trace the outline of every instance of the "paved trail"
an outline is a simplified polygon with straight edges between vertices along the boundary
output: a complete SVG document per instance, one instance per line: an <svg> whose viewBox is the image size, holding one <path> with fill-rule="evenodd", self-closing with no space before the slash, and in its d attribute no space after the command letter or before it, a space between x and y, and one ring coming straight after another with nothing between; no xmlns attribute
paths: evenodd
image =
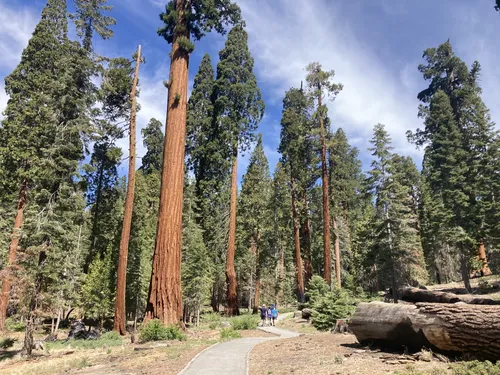
<svg viewBox="0 0 500 375"><path fill-rule="evenodd" d="M265 341L274 340L282 338L290 338L299 336L298 333L274 327L260 327L263 331L277 335L276 337L246 338L234 340L216 345L203 352L189 365L178 375L247 375L248 359L250 352L254 346ZM292 314L284 314L279 316L280 320L284 319Z"/></svg>

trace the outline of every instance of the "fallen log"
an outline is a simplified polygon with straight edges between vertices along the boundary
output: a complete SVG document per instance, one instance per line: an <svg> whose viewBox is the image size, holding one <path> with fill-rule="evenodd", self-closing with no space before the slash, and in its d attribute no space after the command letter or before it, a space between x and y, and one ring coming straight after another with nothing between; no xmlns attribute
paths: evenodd
<svg viewBox="0 0 500 375"><path fill-rule="evenodd" d="M416 305L390 304L379 302L359 303L355 313L350 321L349 327L360 343L364 344L372 342L391 347L406 347L414 351L418 350L424 347L450 354L462 354L467 353L479 359L500 360L500 306L482 306L462 304L420 303Z"/></svg>
<svg viewBox="0 0 500 375"><path fill-rule="evenodd" d="M454 303L463 302L468 304L489 305L500 305L500 301L482 297L475 297L471 295L457 295L452 293L436 291L425 290L409 287L401 288L398 291L399 298L404 301L415 303L419 302L440 303Z"/></svg>

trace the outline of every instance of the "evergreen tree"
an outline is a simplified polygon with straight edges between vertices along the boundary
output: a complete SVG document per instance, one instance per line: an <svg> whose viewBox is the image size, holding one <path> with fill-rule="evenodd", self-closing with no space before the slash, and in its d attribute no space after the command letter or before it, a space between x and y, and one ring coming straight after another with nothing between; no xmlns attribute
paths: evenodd
<svg viewBox="0 0 500 375"><path fill-rule="evenodd" d="M319 124L319 128L321 144L321 162L322 178L323 200L323 238L324 278L327 284L331 286L331 268L330 231L330 201L329 196L327 154L326 139L329 129L326 129L325 122L327 115L327 108L323 103L325 93L334 100L336 95L342 90L343 86L340 84L336 84L330 81L334 76L334 71L324 72L320 63L310 63L307 67L308 74L306 79L308 86L309 94L317 103L316 111L314 115L315 119ZM338 288L341 284L340 269L340 255L338 246L336 246L336 277Z"/></svg>
<svg viewBox="0 0 500 375"><path fill-rule="evenodd" d="M377 276L384 286L390 285L393 292L393 299L397 301L397 289L405 284L412 284L425 281L426 277L420 238L416 226L418 218L413 209L412 193L414 188L407 177L415 173L416 167L410 159L404 158L392 153L391 139L383 125L377 124L374 128L374 136L371 142L373 146L370 150L375 158L371 164L372 168L369 172L368 182L375 199L375 213L373 225L375 226L375 240L373 246L376 256L375 261L378 265L377 270Z"/></svg>
<svg viewBox="0 0 500 375"><path fill-rule="evenodd" d="M348 141L347 137L343 130L339 128L328 142L330 193L332 212L332 224L335 238L334 243L341 255L342 267L341 267L345 274L343 278L347 281L351 281L349 286L353 286L352 279L357 272L353 263L352 243L356 225L360 217L362 209L364 205L364 199L362 189L362 181L364 177L361 170L361 162L358 157L359 152L357 148L351 146Z"/></svg>
<svg viewBox="0 0 500 375"><path fill-rule="evenodd" d="M226 137L228 144L228 154L232 165L230 222L226 268L227 290L227 306L225 313L229 316L238 314L237 295L237 283L234 262L236 239L237 179L237 166L238 150L245 151L254 138L253 134L263 116L264 106L253 70L254 61L250 54L248 47L248 35L241 25L237 25L229 32L225 47L219 54L220 60L217 67L217 76L214 86L214 121L220 123L222 128L226 130Z"/></svg>
<svg viewBox="0 0 500 375"><path fill-rule="evenodd" d="M113 18L105 15L104 13L112 10L113 6L106 5L108 0L75 0L76 13L70 16L75 22L78 36L82 39L84 49L90 53L93 49L92 42L95 31L103 39L110 39L115 33L109 27L116 25L116 20Z"/></svg>
<svg viewBox="0 0 500 375"><path fill-rule="evenodd" d="M58 192L62 181L70 181L75 174L78 162L83 156L83 146L82 137L85 131L82 116L83 93L74 80L80 67L74 51L75 46L67 38L66 0L49 0L42 12L41 19L21 57L21 61L14 71L7 77L5 86L9 99L0 131L0 164L3 197L9 201L17 189L19 193L17 203L17 213L9 253L9 265L15 264L27 201L34 201L39 192L44 192L44 197L54 194L56 201L59 197ZM0 327L3 327L10 291L11 279L8 274L2 281L2 294L0 300ZM49 200L44 198L40 202L41 206Z"/></svg>
<svg viewBox="0 0 500 375"><path fill-rule="evenodd" d="M498 136L494 130L488 111L481 99L481 89L478 84L480 73L480 65L475 61L470 68L453 53L451 43L448 41L437 48L429 48L423 53L427 63L419 66L424 78L431 81L429 87L421 92L418 97L422 102L419 109L419 114L424 120L425 128L409 135L411 140L419 146L425 146L424 163L424 175L430 190L427 203L435 207L442 205L446 214L437 213L432 217L442 221L428 227L435 228L441 225L445 232L447 246L457 250L460 258L462 275L466 288L470 290L469 275L469 263L475 248L479 250L480 258L484 242L494 241L488 234L489 218L484 214L493 201L485 198L494 198L489 181L495 176L494 170L498 170L498 164L490 151ZM487 262L484 253L483 268ZM430 202L431 198L439 201Z"/></svg>
<svg viewBox="0 0 500 375"><path fill-rule="evenodd" d="M182 210L183 199L185 143L187 111L188 75L189 57L195 46L190 40L191 36L196 42L213 29L224 35L224 25L233 24L240 22L240 8L228 0L214 2L210 0L171 0L166 6L165 12L159 15L165 25L157 31L172 47L171 56L170 77L167 83L168 91L167 115L162 173L162 177L159 216L150 290L148 300L146 319L160 318L165 324L179 323L182 315L181 276ZM168 263L169 267L165 271L161 265Z"/></svg>
<svg viewBox="0 0 500 375"><path fill-rule="evenodd" d="M250 287L250 291L254 290L253 297L248 300L253 301L252 307L256 312L259 305L261 274L262 264L264 260L276 256L265 252L267 246L265 240L272 232L272 215L270 202L271 196L271 180L268 161L265 155L262 140L262 135L259 134L256 147L252 153L247 171L243 177L240 196L239 197L239 227L242 233L241 240L245 248L250 250L250 256L252 260L252 266L250 270L251 280L255 280Z"/></svg>
<svg viewBox="0 0 500 375"><path fill-rule="evenodd" d="M158 120L152 117L146 127L141 130L144 145L146 148L146 153L142 159L142 165L140 169L147 175L156 172L160 172L161 168L163 148L163 142L162 123Z"/></svg>

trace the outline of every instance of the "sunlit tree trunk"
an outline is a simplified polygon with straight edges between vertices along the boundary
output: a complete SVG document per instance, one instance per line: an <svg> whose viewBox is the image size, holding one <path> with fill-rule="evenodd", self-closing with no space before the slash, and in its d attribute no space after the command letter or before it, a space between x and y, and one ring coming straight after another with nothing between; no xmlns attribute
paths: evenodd
<svg viewBox="0 0 500 375"><path fill-rule="evenodd" d="M297 293L298 301L301 303L305 302L305 292L303 272L303 268L300 245L299 222L298 214L296 206L296 193L295 180L293 176L291 176L291 193L292 205L293 227L293 233L295 248L295 262L297 277Z"/></svg>
<svg viewBox="0 0 500 375"><path fill-rule="evenodd" d="M230 213L229 233L228 242L228 246L226 262L226 272L227 294L227 305L225 309L225 315L230 316L238 315L239 313L237 297L237 281L234 260L235 256L236 234L236 221L237 199L237 159L238 153L236 149L233 158L231 190Z"/></svg>
<svg viewBox="0 0 500 375"><path fill-rule="evenodd" d="M24 210L27 200L27 181L23 181L20 189L17 207L17 212L14 225L13 232L9 248L8 262L8 266L11 267L15 265L18 246L21 233L21 229L23 222ZM11 287L12 277L10 270L2 277L2 289L0 297L0 330L4 329Z"/></svg>
<svg viewBox="0 0 500 375"><path fill-rule="evenodd" d="M184 166L186 127L189 54L179 46L178 39L183 36L189 39L190 34L186 28L180 28L174 36L172 48L168 97L168 104L164 148L160 198L156 240L153 260L152 273L146 310L145 320L158 318L166 324L178 324L182 318L181 268L182 214L184 179ZM184 25L184 0L177 0L177 25Z"/></svg>
<svg viewBox="0 0 500 375"><path fill-rule="evenodd" d="M129 139L129 159L128 182L123 222L120 245L117 275L117 283L115 307L114 324L113 330L117 331L122 335L126 335L126 310L125 306L126 292L126 277L128 258L128 251L130 236L133 208L135 185L136 153L136 112L137 107L136 98L136 92L139 74L139 70L141 61L141 46L139 45L137 52L135 72L131 94L130 134Z"/></svg>

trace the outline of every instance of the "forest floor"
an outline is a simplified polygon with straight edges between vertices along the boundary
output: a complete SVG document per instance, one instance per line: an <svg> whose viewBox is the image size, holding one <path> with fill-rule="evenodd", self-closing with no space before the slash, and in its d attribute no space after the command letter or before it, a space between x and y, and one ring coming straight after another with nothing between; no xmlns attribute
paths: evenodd
<svg viewBox="0 0 500 375"><path fill-rule="evenodd" d="M318 332L307 320L290 318L279 323L280 328L286 329L302 333L300 337L284 340L264 342L256 346L250 354L250 375L266 374L279 375L305 375L309 374L324 375L340 374L345 375L368 375L389 374L402 375L433 374L447 375L452 373L451 367L461 362L450 363L445 357L433 355L431 351L424 351L411 355L400 352L389 352L374 348L363 347L357 343L355 336L351 334L337 334ZM472 279L471 284L474 295L500 300L500 276L496 275L480 278ZM467 294L462 282L453 283L430 286L430 290L439 290L459 294Z"/></svg>
<svg viewBox="0 0 500 375"><path fill-rule="evenodd" d="M122 342L115 346L87 347L87 348L58 345L43 351L34 351L34 357L29 360L22 359L19 354L23 333L10 333L9 337L17 339L16 345L10 351L0 350L0 374L19 375L73 374L82 375L121 374L146 374L171 375L178 374L197 354L214 344L221 341L219 330L213 330L207 327L202 327L198 329L188 330L188 338L184 341L169 341L139 344L130 344L130 337L125 337ZM240 331L241 337L269 337L274 336L256 329ZM35 339L43 339L42 334ZM64 331L59 336L64 337ZM95 341L97 346L99 341Z"/></svg>

